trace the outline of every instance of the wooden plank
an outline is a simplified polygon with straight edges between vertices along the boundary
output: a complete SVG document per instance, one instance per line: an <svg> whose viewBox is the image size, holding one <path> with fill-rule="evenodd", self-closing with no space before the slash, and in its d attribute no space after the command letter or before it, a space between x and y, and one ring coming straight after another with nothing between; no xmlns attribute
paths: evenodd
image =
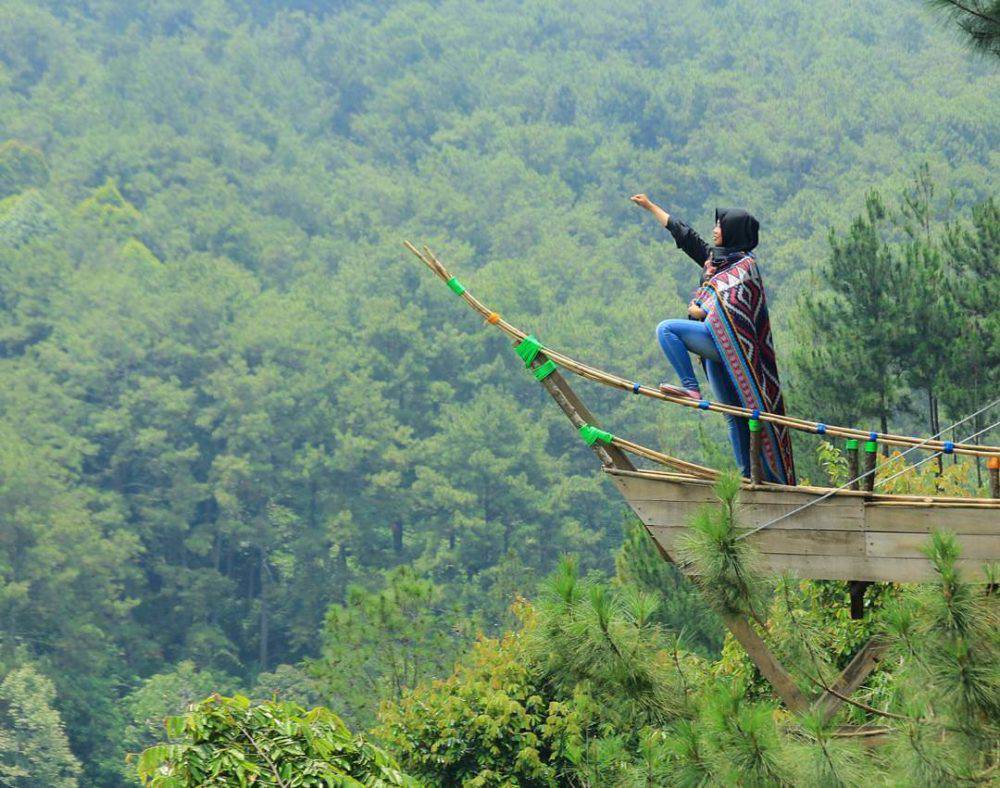
<svg viewBox="0 0 1000 788"><path fill-rule="evenodd" d="M864 513L860 505L849 508L826 509L825 504L817 504L771 526L767 530L864 531ZM648 525L673 526L686 526L705 503L682 501L638 501L627 499L629 504L642 521ZM788 504L741 504L736 511L742 526L752 528L764 524L792 511L796 507Z"/></svg>
<svg viewBox="0 0 1000 788"><path fill-rule="evenodd" d="M621 493L630 500L663 500L685 502L718 502L711 484L700 480L687 482L676 481L666 478L654 479L614 474L613 477ZM821 496L808 492L759 490L743 489L740 494L740 501L744 503L765 504L773 504L797 506L816 499ZM863 498L855 496L832 496L819 505L833 507L860 508L863 504Z"/></svg>
<svg viewBox="0 0 1000 788"><path fill-rule="evenodd" d="M906 583L936 582L938 577L927 559L885 558L862 556L771 554L759 553L758 570L763 573L776 575L788 572L801 579L854 580ZM983 570L983 561L967 560L958 560L958 567L964 579L970 582L981 582L986 579ZM679 558L671 543L657 537L654 529L649 530L658 548L676 562ZM685 574L695 575L695 567L681 567Z"/></svg>
<svg viewBox="0 0 1000 788"><path fill-rule="evenodd" d="M749 537L750 544L763 554L864 557L866 553L865 535L861 532L839 531L825 531L765 529ZM648 529L661 544L671 553L675 552L676 540L690 532L688 528L650 525Z"/></svg>
<svg viewBox="0 0 1000 788"><path fill-rule="evenodd" d="M784 493L814 495L818 496L833 492L832 500L858 498L871 502L882 503L904 504L908 502L923 503L952 503L962 506L974 505L995 508L1000 508L1000 499L947 496L904 495L896 494L868 493L863 491L841 490L810 485L791 486L766 483L760 490L764 492L780 494ZM609 473L635 478L657 481L664 478L669 479L677 474L656 470L648 470L634 471L609 469ZM744 483L744 491L753 491L757 489ZM700 484L711 486L712 481L696 480Z"/></svg>
<svg viewBox="0 0 1000 788"><path fill-rule="evenodd" d="M937 526L947 519L961 528L985 533L976 533L958 567L970 581L983 581L983 560L1000 560L996 545L1000 532L994 523L994 512L965 506L936 508L866 503L860 496L828 498L750 537L761 552L761 571L768 573L792 572L800 578L892 582L929 582L937 579L931 564L918 550L930 530L929 515ZM647 478L640 473L612 473L613 481L664 550L672 551L674 542L702 504L717 502L709 482L663 477ZM752 528L769 522L817 496L793 491L745 490L739 515L742 525ZM906 528L906 522L921 522L921 529ZM868 543L867 533L880 533ZM894 541L894 534L904 538Z"/></svg>
<svg viewBox="0 0 1000 788"><path fill-rule="evenodd" d="M921 550L927 545L929 538L926 533L901 533L869 532L866 536L866 547L867 555L875 557L910 558L925 558ZM1000 535L977 535L959 534L956 538L961 547L961 558L979 561L994 562L1000 561Z"/></svg>
<svg viewBox="0 0 1000 788"><path fill-rule="evenodd" d="M838 508L832 511L819 504L769 526L767 530L855 531L861 533L864 529L863 511L860 506L853 509ZM646 525L672 527L687 526L703 504L667 501L630 501L631 507ZM771 521L793 510L794 506L769 504L765 505L750 504L740 506L736 512L742 527L752 528Z"/></svg>
<svg viewBox="0 0 1000 788"><path fill-rule="evenodd" d="M829 722L844 702L837 694L849 697L860 687L878 664L888 646L885 640L873 637L859 650L830 687L836 694L826 691L813 702L813 710L821 714L824 722Z"/></svg>
<svg viewBox="0 0 1000 788"><path fill-rule="evenodd" d="M891 506L875 503L865 505L865 516L868 529L874 531L916 533L929 534L932 530L940 528L961 534L992 534L1000 536L1000 510L949 507L945 508L918 508L903 506Z"/></svg>
<svg viewBox="0 0 1000 788"><path fill-rule="evenodd" d="M777 574L788 571L803 579L860 580L906 583L933 582L938 578L929 561L920 559L873 557L821 556L762 554L760 564L761 572ZM982 562L971 560L959 560L957 564L964 578L970 581L980 581L984 579Z"/></svg>

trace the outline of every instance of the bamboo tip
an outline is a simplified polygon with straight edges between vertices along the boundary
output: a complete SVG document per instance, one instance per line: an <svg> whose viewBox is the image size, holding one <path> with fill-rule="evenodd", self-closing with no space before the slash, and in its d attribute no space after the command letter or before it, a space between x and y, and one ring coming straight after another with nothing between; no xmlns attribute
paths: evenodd
<svg viewBox="0 0 1000 788"><path fill-rule="evenodd" d="M996 455L988 457L987 464L988 469L992 470L996 470L1000 469L1000 455Z"/></svg>

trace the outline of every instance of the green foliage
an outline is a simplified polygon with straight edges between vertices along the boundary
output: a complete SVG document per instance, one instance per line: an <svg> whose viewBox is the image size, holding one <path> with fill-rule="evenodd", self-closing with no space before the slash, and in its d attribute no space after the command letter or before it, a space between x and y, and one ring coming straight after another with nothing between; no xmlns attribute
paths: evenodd
<svg viewBox="0 0 1000 788"><path fill-rule="evenodd" d="M423 681L448 674L462 645L457 636L462 632L458 610L448 610L443 588L417 576L410 567L402 566L387 573L384 588L373 592L356 585L348 590L346 604L330 606L323 631L322 656L310 662L309 671L331 706L343 710L350 721L368 727L374 722L379 701L385 699L399 700L404 691Z"/></svg>
<svg viewBox="0 0 1000 788"><path fill-rule="evenodd" d="M658 725L681 712L686 698L673 661L667 655L671 652L670 642L655 618L657 602L653 594L628 586L613 589L603 584L580 582L574 561L565 559L550 580L543 586L538 604L542 624L532 645L540 668L557 691L568 697L584 686L618 731L636 730L648 725Z"/></svg>
<svg viewBox="0 0 1000 788"><path fill-rule="evenodd" d="M151 676L125 698L123 704L130 720L125 729L123 743L128 752L138 752L152 745L161 738L165 719L183 713L193 704L213 694L233 691L234 685L231 677L197 669L192 661L181 661L169 672ZM132 777L135 769L127 764L122 764L127 776Z"/></svg>
<svg viewBox="0 0 1000 788"><path fill-rule="evenodd" d="M829 485L838 487L846 483L849 479L849 466L847 458L844 453L827 440L821 440L818 445L816 451L819 464L828 477Z"/></svg>
<svg viewBox="0 0 1000 788"><path fill-rule="evenodd" d="M616 578L619 583L643 590L657 598L657 606L650 616L667 629L679 633L686 647L705 656L716 656L721 648L725 631L722 623L692 583L684 577L675 564L665 561L646 529L638 519L630 518L626 520L623 544L615 556Z"/></svg>
<svg viewBox="0 0 1000 788"><path fill-rule="evenodd" d="M942 582L905 590L876 584L863 621L849 619L845 584L781 580L761 634L807 695L815 695L814 677L828 685L871 635L892 632L897 644L855 697L868 709L847 706L829 721L816 712L796 716L784 711L751 667L736 669L730 643L715 664L692 656L654 622L655 604L627 582L613 587L581 579L572 561L565 561L547 582L535 606L518 605L522 627L498 640L483 638L448 679L424 683L383 708L378 733L412 773L431 784L466 785L778 785L949 784L987 779L996 770L997 626L995 593L965 585L956 571L955 540L935 534L927 547ZM884 727L889 751L864 746L840 726L843 721Z"/></svg>
<svg viewBox="0 0 1000 788"><path fill-rule="evenodd" d="M844 737L836 737L834 723L824 723L818 715L806 715L802 721L802 729L808 740L797 747L792 748L797 784L815 786L819 788L840 788L844 786L860 786L872 781L872 758L863 750L863 745Z"/></svg>
<svg viewBox="0 0 1000 788"><path fill-rule="evenodd" d="M938 8L960 29L967 44L970 48L987 56L1000 58L1000 2L996 0L966 0L962 3L955 0L929 0L928 4Z"/></svg>
<svg viewBox="0 0 1000 788"><path fill-rule="evenodd" d="M58 711L52 707L56 693L52 682L29 664L9 671L0 684L0 782L12 788L73 788L78 785L79 763L70 750Z"/></svg>
<svg viewBox="0 0 1000 788"><path fill-rule="evenodd" d="M538 625L528 610L523 631L506 635L500 640L480 638L468 656L458 664L453 676L421 686L406 694L398 704L389 704L383 709L381 725L375 731L398 756L404 767L417 777L432 784L482 786L554 786L583 754L585 725L590 711L586 698L558 700L548 694L529 661L527 643Z"/></svg>
<svg viewBox="0 0 1000 788"><path fill-rule="evenodd" d="M994 197L973 207L970 222L955 222L946 227L942 244L946 257L950 262L949 283L956 311L962 317L958 322L958 337L952 346L942 391L942 399L954 413L968 413L979 409L1000 384L1000 315L995 307L1000 294L1000 205ZM970 433L979 431L987 426L989 414L985 413L967 424ZM955 375L956 370L962 370L962 376Z"/></svg>
<svg viewBox="0 0 1000 788"><path fill-rule="evenodd" d="M213 784L240 786L260 785L287 788L294 786L408 786L414 784L389 755L360 736L352 734L337 716L323 708L305 709L293 703L270 701L255 703L243 696L225 697L214 695L191 708L185 715L166 719L166 731L172 742L147 747L136 759L136 771L143 784L159 788Z"/></svg>
<svg viewBox="0 0 1000 788"><path fill-rule="evenodd" d="M631 378L653 382L669 369L650 333L660 318L682 313L695 273L664 236L641 226L626 196L647 189L678 215L707 228L716 203L744 203L763 219L762 254L779 357L800 342L794 293L812 286L833 225L842 241L870 186L890 195L925 158L954 219L934 256L905 256L903 221L892 215L899 264L945 262L961 336L935 392L947 417L970 411L995 389L995 205L986 202L995 168L997 82L906 0L864 5L823 2L713 3L680 0L667 16L639 2L552 3L542 0L425 3L11 0L0 13L0 450L0 660L35 663L56 685L58 707L86 785L120 785L126 729L141 726L128 707L149 679L186 671L304 698L318 691L300 665L318 653L325 615L358 585L377 595L393 567L411 564L462 617L492 634L511 624L509 605L571 552L585 572L610 572L622 522L617 497L571 429L499 337L485 330L404 255L402 238L431 243L470 290L550 343ZM727 451L723 420L583 385L580 392L611 430L698 462ZM714 654L720 632L677 576L632 564L626 575L648 593L672 592L648 619L674 627L703 654ZM781 363L791 411L832 421L852 359L807 372ZM594 774L661 772L657 739L628 730L601 740L580 750ZM578 627L592 630L640 612L624 592L581 605ZM400 661L444 673L452 657L418 651ZM370 710L393 682L373 681L358 705ZM753 55L731 54L734 29Z"/></svg>
<svg viewBox="0 0 1000 788"><path fill-rule="evenodd" d="M756 554L749 542L740 538L741 532L737 516L737 500L741 482L738 474L731 472L719 476L714 489L721 505L701 507L689 526L689 530L678 541L678 551L683 560L695 566L700 589L720 612L730 615L748 614L758 618L763 592L762 580L756 568Z"/></svg>
<svg viewBox="0 0 1000 788"><path fill-rule="evenodd" d="M927 163L917 168L911 181L899 191L895 211L875 191L869 194L865 212L856 218L843 241L831 234L832 255L821 270L817 290L801 298L797 309L802 337L823 336L822 344L805 343L793 352L794 363L805 385L798 387L810 408L826 414L832 422L859 424L863 418L878 419L879 431L886 431L892 413L924 414L927 434L942 434L942 410L956 420L982 407L997 384L997 311L986 305L995 303L1000 275L1000 214L992 197L973 207L971 227L962 222L944 222L954 207L954 194L943 204ZM839 476L828 450L820 447L818 461L823 469ZM962 431L979 432L988 424L985 412L966 424ZM983 485L982 469L977 464L975 481L965 486L967 492ZM938 476L945 470L943 460L935 464Z"/></svg>
<svg viewBox="0 0 1000 788"><path fill-rule="evenodd" d="M45 186L49 177L49 169L42 152L17 140L8 140L0 146L0 200L31 188Z"/></svg>
<svg viewBox="0 0 1000 788"><path fill-rule="evenodd" d="M906 311L910 302L906 297L910 274L885 239L890 219L884 202L877 191L868 193L864 212L853 220L845 237L841 238L832 229L829 238L831 253L819 271L822 287L802 295L799 306L803 336L823 336L823 343L803 343L792 354L803 377L821 389L809 393L809 404L814 407L825 405L828 420L837 423L855 425L872 418L877 420L880 432L887 432L889 416L900 406L904 392L901 379L901 355L909 351L915 326L909 323Z"/></svg>
<svg viewBox="0 0 1000 788"><path fill-rule="evenodd" d="M523 627L499 640L481 639L448 679L425 684L384 707L378 732L412 772L434 784L491 785L560 785L577 777L598 784L637 779L647 772L659 773L663 765L656 728L686 713L694 687L685 683L685 671L696 672L701 660L678 649L676 639L669 637L655 621L655 604L649 595L633 587L613 587L581 580L574 562L566 560L547 582L537 607L519 606Z"/></svg>
<svg viewBox="0 0 1000 788"><path fill-rule="evenodd" d="M886 622L896 648L905 661L897 677L898 690L912 721L903 726L893 750L902 778L915 785L930 785L944 782L975 781L997 770L997 743L1000 739L1000 633L1000 606L993 589L973 586L962 579L957 562L961 554L954 536L944 531L933 532L925 549L938 574L938 582L910 590L888 612Z"/></svg>

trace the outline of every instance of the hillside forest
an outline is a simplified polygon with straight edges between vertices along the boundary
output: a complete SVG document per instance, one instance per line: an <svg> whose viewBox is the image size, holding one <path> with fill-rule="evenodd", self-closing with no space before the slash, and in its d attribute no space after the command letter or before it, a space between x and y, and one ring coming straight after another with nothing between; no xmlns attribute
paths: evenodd
<svg viewBox="0 0 1000 788"><path fill-rule="evenodd" d="M569 355L650 385L672 377L653 332L664 317L682 316L699 271L628 198L642 191L708 236L716 206L746 206L760 219L763 270L786 404L792 415L864 429L930 436L985 405L1000 392L1000 86L995 55L971 52L957 27L918 0L679 0L660 6L635 0L392 0L6 0L0 4L0 784L15 786L197 785L211 773L258 784L595 785L937 785L996 781L999 702L996 587L966 584L947 533L928 543L940 583L873 589L863 621L848 618L845 584L758 577L740 598L703 594L660 558L586 447L500 335L472 315L402 247L426 243L488 305ZM859 696L833 720L790 720L718 619L728 609L755 610L767 640L808 679L841 668L869 633L886 630L896 649ZM632 397L582 381L577 390L609 430L677 456L723 469L730 461L724 423L714 415ZM949 456L892 480L888 491L986 495L986 468ZM823 485L847 479L841 445L795 434L799 479ZM832 735L842 721L892 726L894 744L874 751ZM707 560L710 537L726 540L740 524L720 518L695 526L691 554ZM996 407L945 435L997 444ZM882 456L882 478L904 461Z"/></svg>

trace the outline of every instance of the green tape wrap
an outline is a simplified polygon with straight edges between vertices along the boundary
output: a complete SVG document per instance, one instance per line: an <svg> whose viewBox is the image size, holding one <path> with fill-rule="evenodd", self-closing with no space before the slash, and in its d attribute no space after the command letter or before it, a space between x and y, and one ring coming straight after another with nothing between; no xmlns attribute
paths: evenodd
<svg viewBox="0 0 1000 788"><path fill-rule="evenodd" d="M748 427L750 432L759 432L761 429L761 425L759 420L755 419L749 419L748 423Z"/></svg>
<svg viewBox="0 0 1000 788"><path fill-rule="evenodd" d="M875 453L877 450L877 442L869 440L865 442L864 447L865 452L870 453Z"/></svg>
<svg viewBox="0 0 1000 788"><path fill-rule="evenodd" d="M533 372L534 376L538 381L542 381L555 371L556 371L557 366L553 360L549 359L545 363L538 367Z"/></svg>
<svg viewBox="0 0 1000 788"><path fill-rule="evenodd" d="M610 433L588 424L584 424L579 428L579 432L584 441L589 445L592 445L599 440L605 443L610 443L614 436Z"/></svg>
<svg viewBox="0 0 1000 788"><path fill-rule="evenodd" d="M845 440L845 448L850 451L857 450L859 444L857 439L851 439Z"/></svg>
<svg viewBox="0 0 1000 788"><path fill-rule="evenodd" d="M451 290L458 295L462 295L465 291L464 287L453 275L446 283Z"/></svg>
<svg viewBox="0 0 1000 788"><path fill-rule="evenodd" d="M515 348L515 352L524 362L528 368L541 349L541 345L537 338L532 334L523 339Z"/></svg>

